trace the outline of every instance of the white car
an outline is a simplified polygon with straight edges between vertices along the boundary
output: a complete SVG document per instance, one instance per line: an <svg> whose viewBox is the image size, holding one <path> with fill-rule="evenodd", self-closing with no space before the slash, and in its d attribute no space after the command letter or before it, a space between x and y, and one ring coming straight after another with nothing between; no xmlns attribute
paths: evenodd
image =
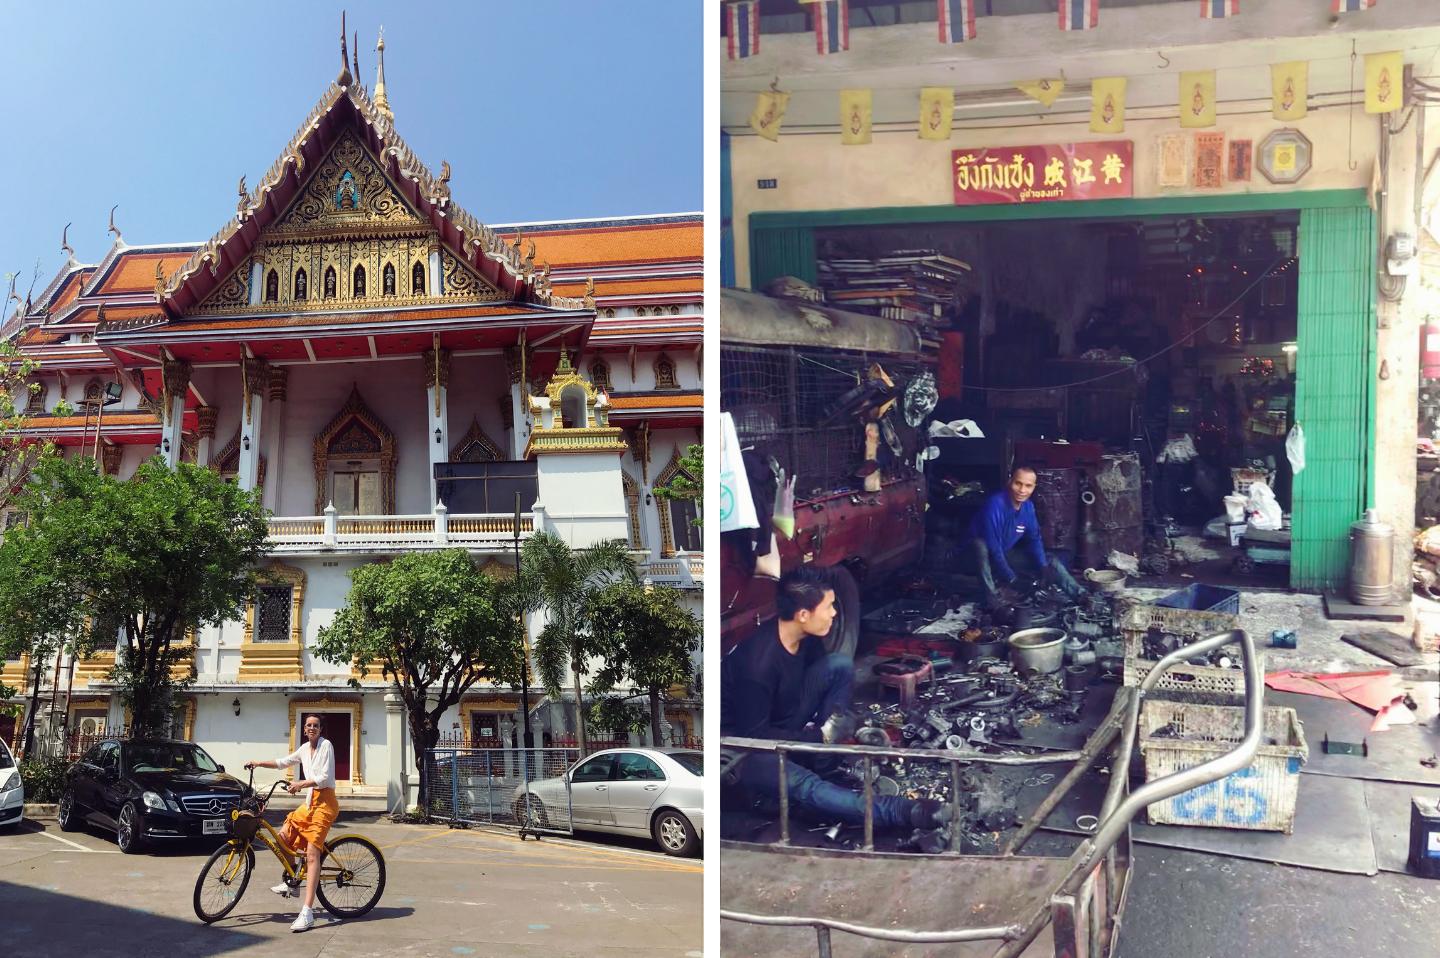
<svg viewBox="0 0 1440 958"><path fill-rule="evenodd" d="M597 752L573 766L563 775L530 783L528 805L530 820L538 825L564 824L567 804L573 829L652 837L665 853L678 856L695 854L703 833L703 752L680 748L624 748ZM515 789L512 800L516 821L526 821L527 803L524 785Z"/></svg>
<svg viewBox="0 0 1440 958"><path fill-rule="evenodd" d="M4 741L0 739L0 830L12 830L20 824L23 814L24 790L18 767L13 755Z"/></svg>

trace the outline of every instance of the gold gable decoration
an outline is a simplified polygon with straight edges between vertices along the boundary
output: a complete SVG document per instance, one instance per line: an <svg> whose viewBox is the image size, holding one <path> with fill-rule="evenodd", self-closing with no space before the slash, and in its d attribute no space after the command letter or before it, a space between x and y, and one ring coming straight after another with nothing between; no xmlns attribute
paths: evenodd
<svg viewBox="0 0 1440 958"><path fill-rule="evenodd" d="M358 383L353 383L351 393L343 407L323 430L314 437L312 448L312 457L315 470L315 515L322 515L326 506L329 465L332 458L379 460L381 513L392 516L395 511L395 481L398 452L395 436L370 408L358 391ZM332 445L343 442L346 448L332 453Z"/></svg>
<svg viewBox="0 0 1440 958"><path fill-rule="evenodd" d="M488 436L478 422L478 416L473 416L469 429L463 438L450 449L449 462L485 462L504 461L506 457L500 448Z"/></svg>
<svg viewBox="0 0 1440 958"><path fill-rule="evenodd" d="M190 315L221 315L275 312L279 307L291 312L319 312L401 305L433 305L438 297L430 295L431 250L442 249L442 299L453 302L491 302L505 299L502 293L442 247L432 224L417 213L387 176L383 164L348 130L314 168L307 183L276 222L263 230L252 251ZM252 272L256 263L260 264L260 303L251 305ZM418 271L425 279L418 293L413 280Z"/></svg>
<svg viewBox="0 0 1440 958"><path fill-rule="evenodd" d="M478 571L483 574L500 581L509 581L515 579L515 567L500 561L492 555L487 561L479 566Z"/></svg>
<svg viewBox="0 0 1440 958"><path fill-rule="evenodd" d="M669 502L664 500L656 500L661 536L661 557L670 558L676 554L675 542ZM657 476L653 488L668 486L677 474L684 473L688 478L696 479L681 467L681 447L677 444L667 465Z"/></svg>
<svg viewBox="0 0 1440 958"><path fill-rule="evenodd" d="M600 401L600 392L592 383L584 379L572 365L566 350L562 347L559 362L553 375L540 396L528 396L529 412L536 419L523 457L527 459L534 453L565 452L623 452L629 448L622 440L622 430L608 424L609 403ZM561 407L565 392L579 388L584 397L583 416L585 421L569 428L564 428ZM548 413L550 425L544 425Z"/></svg>

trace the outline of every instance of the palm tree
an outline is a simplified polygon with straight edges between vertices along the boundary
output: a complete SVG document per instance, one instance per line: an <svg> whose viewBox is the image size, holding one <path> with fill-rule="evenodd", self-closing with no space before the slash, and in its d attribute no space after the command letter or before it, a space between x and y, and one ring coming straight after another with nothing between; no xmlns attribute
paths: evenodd
<svg viewBox="0 0 1440 958"><path fill-rule="evenodd" d="M533 654L537 674L549 693L559 697L568 665L572 676L576 704L579 745L582 758L588 752L581 681L587 670L587 661L595 652L587 612L592 595L612 582L638 580L635 562L622 540L606 541L578 551L553 533L538 532L525 543L522 552L522 580L519 591L526 597L527 612L545 608L548 621L534 641Z"/></svg>

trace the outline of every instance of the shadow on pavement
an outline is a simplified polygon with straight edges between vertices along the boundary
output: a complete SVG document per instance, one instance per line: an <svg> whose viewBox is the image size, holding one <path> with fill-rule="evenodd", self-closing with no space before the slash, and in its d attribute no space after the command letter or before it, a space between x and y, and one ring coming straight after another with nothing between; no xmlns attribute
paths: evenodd
<svg viewBox="0 0 1440 958"><path fill-rule="evenodd" d="M197 921L185 921L154 914L146 910L112 905L101 901L0 881L0 898L6 918L0 928L4 941L3 951L7 958L50 958L61 955L104 955L108 958L163 954L201 958L222 955L266 940L231 928L205 926Z"/></svg>

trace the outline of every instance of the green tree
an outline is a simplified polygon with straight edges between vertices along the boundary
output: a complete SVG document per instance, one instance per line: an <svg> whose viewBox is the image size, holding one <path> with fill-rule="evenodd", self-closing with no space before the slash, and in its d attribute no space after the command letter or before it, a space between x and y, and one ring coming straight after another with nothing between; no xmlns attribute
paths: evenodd
<svg viewBox="0 0 1440 958"><path fill-rule="evenodd" d="M687 455L678 460L679 469L667 485L653 488L654 497L660 500L693 500L696 505L696 517L691 521L694 526L699 527L703 525L703 479L704 475L703 446L696 444L687 447Z"/></svg>
<svg viewBox="0 0 1440 958"><path fill-rule="evenodd" d="M592 595L615 581L637 581L636 565L625 544L619 540L603 542L582 550L573 550L565 541L548 532L538 532L525 542L522 552L521 592L528 612L546 609L547 622L534 641L532 653L536 672L549 693L559 698L568 665L573 681L581 757L588 753L584 703L582 695L583 681L597 648L588 615Z"/></svg>
<svg viewBox="0 0 1440 958"><path fill-rule="evenodd" d="M180 463L172 469L158 458L142 464L129 482L100 474L94 460L84 456L68 460L53 458L40 462L18 504L30 521L7 537L3 548L13 549L28 571L18 603L23 614L71 622L88 614L95 634L118 634L117 665L111 674L137 734L156 734L168 728L174 692L191 680L173 675L194 651L180 648L188 631L230 620L254 592L255 566L266 554L268 529L259 491L245 491L208 469ZM52 595L59 609L43 612L42 595Z"/></svg>
<svg viewBox="0 0 1440 958"><path fill-rule="evenodd" d="M404 554L391 561L361 566L348 573L352 584L345 603L330 626L320 630L316 653L336 664L353 661L363 676L376 668L404 700L420 783L419 808L428 818L430 807L424 764L427 751L437 746L442 713L458 704L464 693L481 680L517 685L523 660L516 586L481 573L465 549Z"/></svg>
<svg viewBox="0 0 1440 958"><path fill-rule="evenodd" d="M701 620L683 606L679 591L668 587L643 588L623 581L605 587L591 595L588 617L595 637L594 648L602 663L590 688L593 694L609 694L626 682L643 691L648 700L649 723L653 742L660 744L661 699L673 685L688 685L694 673L693 655L700 645Z"/></svg>
<svg viewBox="0 0 1440 958"><path fill-rule="evenodd" d="M25 436L24 431L28 421L24 413L31 396L38 394L41 387L39 383L30 381L40 364L23 356L12 340L0 341L0 509L8 506L36 464L42 459L53 454L55 447L47 441L35 441ZM63 400L52 410L55 415L69 415L70 408Z"/></svg>

